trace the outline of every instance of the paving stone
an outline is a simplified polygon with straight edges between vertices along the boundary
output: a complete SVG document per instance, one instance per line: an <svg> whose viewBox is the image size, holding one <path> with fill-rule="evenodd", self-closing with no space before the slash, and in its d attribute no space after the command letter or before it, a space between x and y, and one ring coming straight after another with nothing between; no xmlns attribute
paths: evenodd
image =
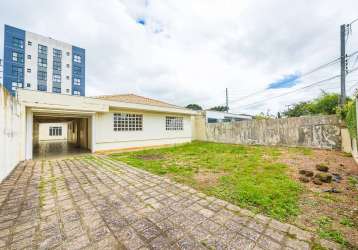
<svg viewBox="0 0 358 250"><path fill-rule="evenodd" d="M274 220L273 220L269 223L269 227L270 227L277 230L284 232L288 232L290 225L288 224L282 223L278 221Z"/></svg>
<svg viewBox="0 0 358 250"><path fill-rule="evenodd" d="M282 242L284 239L285 238L285 234L283 232L270 228L266 228L266 230L264 232L265 235L268 236L273 239L279 242Z"/></svg>
<svg viewBox="0 0 358 250"><path fill-rule="evenodd" d="M245 227L241 229L240 234L241 234L250 239L254 241L255 241L260 237L260 233L259 233L256 231L252 229L248 228L245 228Z"/></svg>
<svg viewBox="0 0 358 250"><path fill-rule="evenodd" d="M310 248L309 244L307 242L298 240L299 239L293 239L288 237L286 240L285 245L293 249L298 250L309 250Z"/></svg>
<svg viewBox="0 0 358 250"><path fill-rule="evenodd" d="M215 213L211 210L203 208L204 209L199 210L198 212L202 215L208 218L214 215Z"/></svg>
<svg viewBox="0 0 358 250"><path fill-rule="evenodd" d="M294 226L290 226L289 230L289 234L294 235L295 235L296 238L300 240L311 241L313 236L311 232L305 231Z"/></svg>
<svg viewBox="0 0 358 250"><path fill-rule="evenodd" d="M260 223L255 220L250 220L252 221L249 221L246 225L250 228L255 230L256 231L261 233L262 232L265 230L265 225Z"/></svg>
<svg viewBox="0 0 358 250"><path fill-rule="evenodd" d="M82 158L45 161L43 168L41 162L29 161L19 164L8 178L0 184L0 248L9 249L35 248L42 249L186 249L291 249L308 249L313 239L313 235L296 227L291 226L239 207L213 197L208 196L189 187L129 166L102 156L95 156L99 160L93 161ZM328 241L320 241L320 245L339 250L336 244ZM56 176L56 195L52 189L52 175ZM39 184L42 179L46 184L40 194ZM40 208L40 195L44 201ZM288 238L288 233L296 238Z"/></svg>
<svg viewBox="0 0 358 250"><path fill-rule="evenodd" d="M157 249L159 250L164 249L168 249L170 245L169 244L168 239L162 236L158 236L157 238L153 239L150 243L150 244L152 248L153 249Z"/></svg>
<svg viewBox="0 0 358 250"><path fill-rule="evenodd" d="M155 227L150 227L145 229L141 232L140 233L145 239L150 240L158 236L161 232Z"/></svg>
<svg viewBox="0 0 358 250"><path fill-rule="evenodd" d="M188 237L185 237L181 239L177 242L178 247L183 250L198 249L198 243L197 243L192 239Z"/></svg>
<svg viewBox="0 0 358 250"><path fill-rule="evenodd" d="M239 235L229 244L228 249L232 250L241 249L253 249L255 245L255 242L251 240L240 235Z"/></svg>
<svg viewBox="0 0 358 250"><path fill-rule="evenodd" d="M257 242L259 246L260 246L267 249L273 250L277 250L282 248L282 246L277 242L270 238L266 236L261 236Z"/></svg>

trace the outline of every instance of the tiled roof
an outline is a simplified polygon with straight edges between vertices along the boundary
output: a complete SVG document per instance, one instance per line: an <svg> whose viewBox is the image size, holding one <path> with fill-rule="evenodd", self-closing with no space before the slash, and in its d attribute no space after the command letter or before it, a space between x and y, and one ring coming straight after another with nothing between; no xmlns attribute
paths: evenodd
<svg viewBox="0 0 358 250"><path fill-rule="evenodd" d="M139 104L149 105L162 107L173 108L183 108L181 107L164 102L157 100L133 94L119 94L117 95L112 95L96 96L95 98L101 99L103 100L114 101L130 103Z"/></svg>

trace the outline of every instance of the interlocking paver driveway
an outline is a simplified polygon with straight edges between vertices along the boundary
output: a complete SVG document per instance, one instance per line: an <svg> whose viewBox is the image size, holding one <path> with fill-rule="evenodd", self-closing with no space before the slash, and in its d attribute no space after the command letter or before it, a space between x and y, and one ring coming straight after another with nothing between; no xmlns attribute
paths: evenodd
<svg viewBox="0 0 358 250"><path fill-rule="evenodd" d="M87 156L70 159L43 161L29 161L20 163L14 171L0 186L0 248L20 249L25 248L56 249L78 249L82 248L103 249L308 249L313 246L313 235L288 224L284 224L261 215L256 215L225 202L198 192L191 188L111 160L105 157L93 156ZM328 242L321 242L327 246L338 247Z"/></svg>

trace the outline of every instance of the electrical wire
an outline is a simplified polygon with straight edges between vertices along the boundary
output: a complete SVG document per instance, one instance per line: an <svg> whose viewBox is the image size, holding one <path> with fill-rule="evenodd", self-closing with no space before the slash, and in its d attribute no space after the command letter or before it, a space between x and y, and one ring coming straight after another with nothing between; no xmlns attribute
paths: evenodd
<svg viewBox="0 0 358 250"><path fill-rule="evenodd" d="M249 104L241 106L240 107L240 108L244 108L256 105L260 103L265 102L269 100L284 96L290 94L294 93L298 91L312 87L323 83L340 77L340 75L336 75L331 77L330 77L326 79L315 82L300 88L296 89L292 91L286 92L282 94L271 97L264 100L259 101Z"/></svg>

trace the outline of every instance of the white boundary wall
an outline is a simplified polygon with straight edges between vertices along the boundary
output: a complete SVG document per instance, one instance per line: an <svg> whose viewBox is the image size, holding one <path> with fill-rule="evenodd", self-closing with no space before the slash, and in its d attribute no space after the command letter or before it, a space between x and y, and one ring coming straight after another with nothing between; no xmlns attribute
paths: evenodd
<svg viewBox="0 0 358 250"><path fill-rule="evenodd" d="M5 90L1 84L0 87L0 182L8 175L21 160L21 127L20 106L15 97L11 96L10 93Z"/></svg>

